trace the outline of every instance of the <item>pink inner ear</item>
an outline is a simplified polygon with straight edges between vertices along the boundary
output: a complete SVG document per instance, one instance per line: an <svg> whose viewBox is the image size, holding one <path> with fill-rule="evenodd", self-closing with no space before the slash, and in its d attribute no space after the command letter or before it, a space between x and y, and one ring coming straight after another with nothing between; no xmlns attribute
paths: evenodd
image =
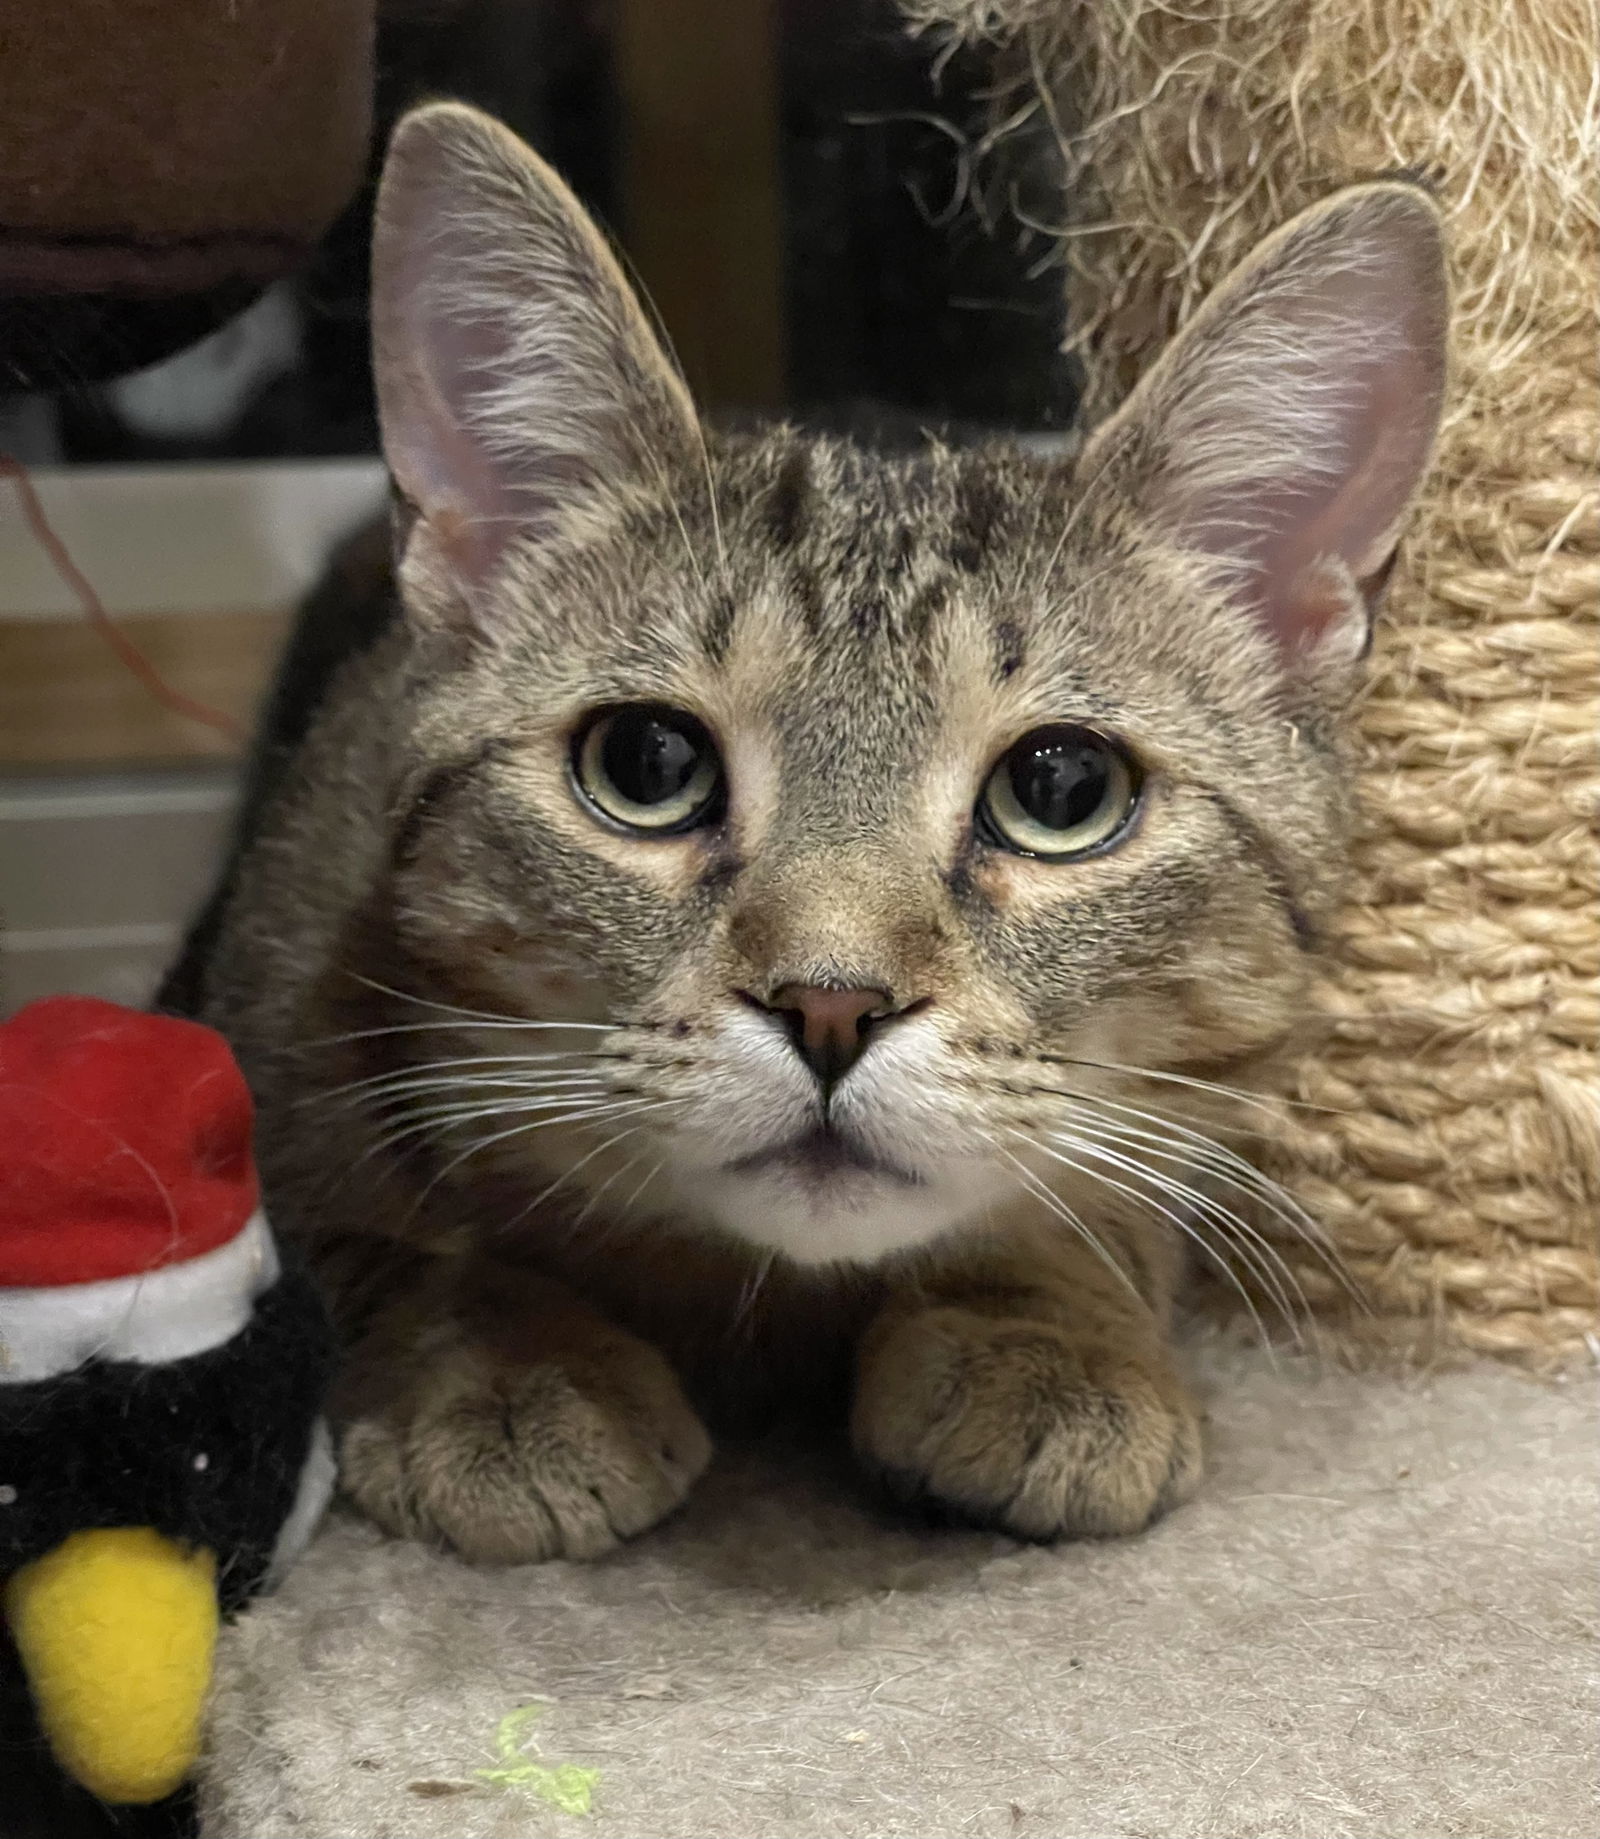
<svg viewBox="0 0 1600 1839"><path fill-rule="evenodd" d="M1387 185L1358 189L1306 214L1235 275L1175 343L1131 399L1119 433L1142 435L1158 458L1132 487L1156 527L1221 564L1227 589L1271 634L1286 659L1298 658L1349 630L1352 656L1360 647L1375 594L1429 455L1443 393L1447 300L1438 218L1421 194Z"/></svg>
<svg viewBox="0 0 1600 1839"><path fill-rule="evenodd" d="M1380 322L1371 333L1376 348L1357 356L1349 341L1322 354L1323 363L1342 372L1333 391L1302 362L1276 381L1283 391L1303 390L1317 413L1297 429L1292 404L1276 428L1268 424L1256 463L1221 489L1202 490L1180 519L1189 542L1241 565L1240 590L1289 657L1312 651L1346 622L1366 623L1371 612L1362 587L1382 573L1395 547L1399 525L1428 457L1438 400L1438 356L1394 335L1394 327ZM1248 416L1249 400L1237 405Z"/></svg>
<svg viewBox="0 0 1600 1839"><path fill-rule="evenodd" d="M502 353L488 326L446 322L422 308L422 284L405 298L396 315L406 348L385 396L384 433L386 455L400 491L424 514L451 563L469 579L481 580L491 571L515 527L513 496L504 471L470 423L469 377L480 387Z"/></svg>
<svg viewBox="0 0 1600 1839"><path fill-rule="evenodd" d="M1338 629L1355 625L1350 646L1353 655L1363 649L1371 612L1358 585L1334 557L1325 556L1306 565L1276 588L1269 586L1263 606L1265 620L1284 652L1292 657L1314 651Z"/></svg>
<svg viewBox="0 0 1600 1839"><path fill-rule="evenodd" d="M407 118L396 135L380 189L372 262L375 365L384 449L396 481L468 590L487 581L513 538L547 528L614 455L620 373L600 331L618 321L627 307L603 297L610 284L578 205L555 177L509 136L473 112L443 104Z"/></svg>
<svg viewBox="0 0 1600 1839"><path fill-rule="evenodd" d="M493 575L513 540L545 538L584 502L603 497L646 462L653 470L692 445L693 411L601 238L561 179L504 130L459 105L438 104L409 116L397 130L380 189L372 260L375 366L384 448L397 483L432 539L444 549L468 598Z"/></svg>
<svg viewBox="0 0 1600 1839"><path fill-rule="evenodd" d="M1316 498L1286 509L1283 540L1265 551L1263 612L1280 644L1290 653L1310 652L1346 620L1368 625L1375 607L1366 590L1386 580L1400 523L1430 451L1436 393L1429 390L1417 350L1402 346L1391 362L1375 366L1367 388L1346 426L1348 460L1341 484L1318 506ZM1429 411L1418 416L1419 399Z"/></svg>

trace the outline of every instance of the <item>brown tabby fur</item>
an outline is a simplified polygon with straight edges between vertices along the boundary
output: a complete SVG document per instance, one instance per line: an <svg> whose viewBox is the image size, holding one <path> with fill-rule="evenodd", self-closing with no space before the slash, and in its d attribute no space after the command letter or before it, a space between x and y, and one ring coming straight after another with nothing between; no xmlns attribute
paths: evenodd
<svg viewBox="0 0 1600 1839"><path fill-rule="evenodd" d="M413 503L402 523L401 618L338 674L243 852L204 971L202 1012L232 1038L260 1096L260 1155L274 1218L328 1277L353 1348L340 1404L345 1486L383 1525L493 1559L594 1555L669 1511L709 1460L707 1425L743 1428L795 1411L847 1426L861 1461L899 1492L1031 1537L1132 1532L1192 1491L1201 1469L1197 1420L1165 1345L1182 1244L1169 1193L1111 1163L1053 1159L1045 1134L1098 1100L1109 1128L1234 1131L1239 1111L1209 1086L1251 1087L1297 1021L1315 938L1337 886L1342 798L1337 715L1354 682L1348 634L1285 667L1271 638L1141 512L1140 480L1162 465L1163 406L1226 320L1203 321L1124 422L1077 463L998 448L887 459L781 428L734 440L683 434L681 393L603 250L551 175L479 117L435 109L423 153L563 244L596 393L635 398L589 470L571 466L492 567L470 558L452 508ZM819 1204L817 1256L794 1244L802 1225L746 1225L697 1200L708 1143L815 1116L809 1074L739 997L798 982L870 985L908 1006L853 1071L906 1159L926 1161L928 1200ZM1068 865L1006 855L975 834L970 813L995 758L1029 726L1070 717L1125 737L1149 772L1141 816L1122 846ZM667 841L614 834L580 808L565 777L573 725L597 706L644 699L696 710L719 740L733 790L727 823ZM527 1069L571 1081L544 1110L515 1109ZM1397 185L1357 207L1431 221L1427 204ZM1187 1140L1167 1136L1166 1151L1115 1140L1139 1168L1171 1172ZM514 1050L557 1058L445 1066ZM479 1112L426 1115L456 1098L483 1100ZM1238 1209L1241 1190L1225 1176L1208 1191ZM385 205L402 237L403 175ZM1189 1215L1195 1233L1216 1239L1220 1216Z"/></svg>

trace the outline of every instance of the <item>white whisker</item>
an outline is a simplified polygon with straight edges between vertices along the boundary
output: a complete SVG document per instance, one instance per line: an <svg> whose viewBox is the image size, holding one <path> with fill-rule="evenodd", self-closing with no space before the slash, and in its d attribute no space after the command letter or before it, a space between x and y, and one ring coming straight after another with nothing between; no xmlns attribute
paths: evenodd
<svg viewBox="0 0 1600 1839"><path fill-rule="evenodd" d="M763 1259L742 1288L740 1299L728 1329L729 1338L737 1336L751 1315L761 1292L775 1264L777 1251L770 1251Z"/></svg>
<svg viewBox="0 0 1600 1839"><path fill-rule="evenodd" d="M1272 1114L1282 1106L1341 1115L1340 1109L1282 1096L1269 1096L1169 1071L1071 1056L1041 1056L1045 1063L1119 1073L1132 1077L1183 1086L1255 1107Z"/></svg>
<svg viewBox="0 0 1600 1839"><path fill-rule="evenodd" d="M352 1081L348 1087L331 1088L335 1090L352 1089L357 1086L374 1083L389 1077L467 1067L543 1065L554 1062L577 1060L589 1061L614 1057L586 1048L543 1052L465 1055L422 1061L407 1061L399 1067L377 1073L364 1080Z"/></svg>
<svg viewBox="0 0 1600 1839"><path fill-rule="evenodd" d="M702 593L709 598L710 586L705 570L691 540L668 467L660 454L652 452L647 456L657 484L675 523L682 542L685 558L695 576Z"/></svg>
<svg viewBox="0 0 1600 1839"><path fill-rule="evenodd" d="M386 1104L398 1099L433 1092L442 1094L502 1091L510 1095L537 1092L564 1087L601 1089L614 1087L612 1074L582 1069L553 1069L542 1074L516 1074L508 1072L485 1074L424 1075L414 1079L398 1079L382 1086L371 1086L352 1095L357 1103Z"/></svg>
<svg viewBox="0 0 1600 1839"><path fill-rule="evenodd" d="M347 969L346 974L354 981L374 991L418 1006L463 1018L470 1021L515 1021L519 1019L501 1012L481 1011L423 996L388 985L359 972Z"/></svg>
<svg viewBox="0 0 1600 1839"><path fill-rule="evenodd" d="M518 1029L528 1031L576 1031L616 1033L621 1025L573 1022L477 1020L472 1022L445 1021L392 1024L313 1039L300 1045L293 1052L301 1053L325 1047L386 1036L444 1030L460 1033L470 1026L474 1029Z"/></svg>
<svg viewBox="0 0 1600 1839"><path fill-rule="evenodd" d="M624 1101L628 1095L615 1094L604 1088L565 1088L538 1094L487 1096L441 1100L431 1103L410 1102L398 1108L394 1116L388 1119L382 1142L388 1148L408 1135L463 1126L482 1120L525 1114L537 1110Z"/></svg>
<svg viewBox="0 0 1600 1839"><path fill-rule="evenodd" d="M335 1102L347 1105L382 1102L402 1094L433 1090L466 1090L502 1086L509 1090L541 1089L552 1082L575 1080L605 1084L614 1076L605 1070L578 1065L550 1066L542 1071L518 1070L536 1061L566 1061L573 1057L562 1055L504 1057L505 1071L489 1073L450 1072L440 1069L478 1064L472 1061L427 1063L395 1069L305 1095L293 1101L296 1108Z"/></svg>
<svg viewBox="0 0 1600 1839"><path fill-rule="evenodd" d="M1205 1217L1216 1224L1226 1244L1232 1246L1258 1276L1277 1307L1291 1320L1295 1317L1279 1289L1279 1279L1293 1289L1299 1310L1307 1307L1302 1287L1277 1248L1248 1219L1211 1196L1174 1178L1171 1184L1157 1171L1150 1170L1137 1154L1132 1158L1143 1178L1169 1185L1169 1191L1181 1190L1191 1204L1203 1210ZM1180 1150L1160 1147L1148 1133L1132 1131L1126 1126L1109 1125L1089 1111L1086 1115L1098 1142L1107 1138L1136 1152L1140 1145L1153 1145L1146 1152L1186 1169L1196 1166L1191 1156ZM1215 1178L1224 1180L1228 1177L1204 1163L1200 1165ZM1241 1235L1249 1244L1240 1244Z"/></svg>
<svg viewBox="0 0 1600 1839"><path fill-rule="evenodd" d="M562 1093L508 1103L502 1101L476 1100L412 1110L405 1120L379 1140L381 1147L390 1148L408 1136L459 1129L467 1125L555 1109L561 1115L541 1122L566 1122L593 1115L604 1114L635 1101L628 1098L609 1099L605 1094ZM479 1139L474 1148L498 1139Z"/></svg>
<svg viewBox="0 0 1600 1839"><path fill-rule="evenodd" d="M1237 1291L1252 1319L1263 1345L1270 1346L1270 1340L1255 1303L1245 1285L1199 1234L1192 1221L1173 1211L1151 1196L1128 1186L1103 1170L1086 1166L1081 1162L1027 1136L1026 1132L1014 1131L1019 1136L1076 1173L1121 1193L1142 1209L1152 1209L1200 1247L1213 1261L1219 1262L1224 1276ZM1065 1143L1080 1155L1097 1156L1096 1147L1076 1138L1055 1138L1056 1143ZM1173 1187L1158 1180L1148 1170L1135 1170L1154 1180L1156 1185L1170 1193ZM1117 1163L1118 1159L1100 1150L1097 1157ZM1293 1311L1284 1310L1286 1320L1293 1325Z"/></svg>
<svg viewBox="0 0 1600 1839"><path fill-rule="evenodd" d="M538 1118L472 1141L432 1176L417 1197L415 1207L419 1207L429 1194L458 1167L473 1156L511 1139L562 1124L589 1124L606 1117L632 1116L678 1102L668 1099L641 1103L631 1101L587 1107L550 1118Z"/></svg>
<svg viewBox="0 0 1600 1839"><path fill-rule="evenodd" d="M1152 1125L1177 1149L1180 1140L1193 1147L1199 1163L1228 1185L1256 1200L1296 1237L1309 1245L1355 1300L1364 1306L1366 1301L1322 1225L1287 1190L1224 1143L1157 1113L1094 1093L1061 1093L1068 1101L1134 1116Z"/></svg>
<svg viewBox="0 0 1600 1839"><path fill-rule="evenodd" d="M730 570L717 497L715 473L711 460L709 445L703 424L697 415L695 419L695 432L706 481L707 499L713 535L724 591L730 591Z"/></svg>
<svg viewBox="0 0 1600 1839"><path fill-rule="evenodd" d="M1094 1127L1129 1143L1156 1145L1156 1153L1183 1166L1200 1168L1230 1188L1268 1207L1282 1223L1292 1228L1297 1236L1320 1242L1323 1229L1269 1178L1221 1143L1152 1113L1092 1094L1064 1095L1067 1106L1088 1117ZM1138 1117L1157 1127L1153 1132L1104 1116L1107 1110Z"/></svg>
<svg viewBox="0 0 1600 1839"><path fill-rule="evenodd" d="M580 1120L605 1108L605 1094L588 1095L561 1093L511 1104L498 1101L476 1100L455 1105L408 1109L392 1127L373 1137L351 1168L350 1174L365 1164L373 1155L390 1150L412 1137L544 1110L556 1110L563 1114L545 1121L556 1123Z"/></svg>
<svg viewBox="0 0 1600 1839"><path fill-rule="evenodd" d="M1279 1256L1235 1214L1190 1184L1108 1147L1101 1139L1071 1135L1051 1139L1067 1145L1078 1155L1102 1161L1172 1199L1179 1209L1192 1209L1219 1230L1224 1246L1235 1250L1249 1271L1255 1276L1288 1326L1295 1327L1300 1316L1284 1282L1293 1286L1301 1311L1305 1306L1303 1291ZM1095 1169L1082 1169L1078 1171L1161 1213L1164 1218L1204 1246L1192 1219L1184 1211L1174 1212L1159 1201ZM1233 1233L1241 1227L1257 1245L1241 1244ZM1247 1292L1239 1290L1249 1305Z"/></svg>
<svg viewBox="0 0 1600 1839"><path fill-rule="evenodd" d="M338 1182L346 1182L376 1156L394 1149L408 1138L466 1123L491 1120L511 1114L572 1104L572 1098L566 1095L555 1095L542 1104L532 1101L516 1106L483 1102L462 1110L456 1115L439 1117L431 1110L407 1112L393 1127L373 1136L353 1162L338 1173ZM557 1118L551 1122L566 1121Z"/></svg>
<svg viewBox="0 0 1600 1839"><path fill-rule="evenodd" d="M588 1152L536 1195L508 1221L498 1228L498 1232L508 1232L517 1226L555 1193L568 1180L597 1156L643 1126L639 1126L608 1139ZM665 1100L640 1109L656 1109L682 1101Z"/></svg>
<svg viewBox="0 0 1600 1839"><path fill-rule="evenodd" d="M592 1189L586 1202L569 1224L574 1233L593 1212L601 1199L617 1180L640 1161L644 1152L637 1151L622 1163L596 1188ZM604 1147L609 1150L639 1132L645 1126L635 1126L609 1139Z"/></svg>
<svg viewBox="0 0 1600 1839"><path fill-rule="evenodd" d="M1148 1310L1149 1304L1140 1294L1131 1276L1088 1225L1072 1209L1029 1169L1021 1159L991 1136L990 1141L999 1152L1016 1167L1028 1189L1053 1213L1067 1223L1114 1274L1143 1309Z"/></svg>
<svg viewBox="0 0 1600 1839"><path fill-rule="evenodd" d="M664 1165L666 1159L663 1155L654 1162L639 1183L630 1194L621 1211L625 1214L631 1213L634 1207Z"/></svg>

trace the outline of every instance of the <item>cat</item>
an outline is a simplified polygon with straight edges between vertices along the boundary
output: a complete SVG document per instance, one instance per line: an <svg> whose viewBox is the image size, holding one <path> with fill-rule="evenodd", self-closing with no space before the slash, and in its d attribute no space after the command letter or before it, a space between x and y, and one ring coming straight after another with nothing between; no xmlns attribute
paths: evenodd
<svg viewBox="0 0 1600 1839"><path fill-rule="evenodd" d="M273 1217L318 1263L349 1340L337 1405L345 1489L382 1526L491 1561L595 1556L668 1514L704 1470L719 1432L801 1413L845 1432L863 1469L902 1502L1030 1539L1131 1534L1192 1493L1202 1470L1199 1419L1168 1345L1187 1239L1232 1255L1272 1292L1271 1254L1246 1209L1269 1192L1236 1150L1248 1100L1295 1029L1339 882L1347 799L1344 732L1378 600L1441 412L1447 303L1439 215L1422 189L1386 180L1342 190L1285 225L1224 283L1074 458L937 444L894 458L780 426L731 438L706 431L608 247L557 176L494 121L449 102L410 114L393 137L376 214L373 313L381 427L396 498L394 594L321 684L304 733L279 750L183 988L234 1044L259 1094L260 1155Z"/></svg>

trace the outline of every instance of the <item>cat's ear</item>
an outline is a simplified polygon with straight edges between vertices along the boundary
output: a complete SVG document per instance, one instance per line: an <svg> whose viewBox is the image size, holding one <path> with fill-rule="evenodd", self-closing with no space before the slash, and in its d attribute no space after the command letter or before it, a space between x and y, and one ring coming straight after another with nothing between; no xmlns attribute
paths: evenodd
<svg viewBox="0 0 1600 1839"><path fill-rule="evenodd" d="M1266 627L1290 666L1313 655L1358 656L1364 647L1405 516L1430 457L1445 390L1448 295L1440 215L1425 193L1409 183L1381 182L1345 190L1286 224L1224 281L1084 451L1081 477L1104 482L1161 539L1214 560L1223 589Z"/></svg>
<svg viewBox="0 0 1600 1839"><path fill-rule="evenodd" d="M507 130L475 109L435 103L407 115L392 138L379 192L374 233L372 313L377 392L384 450L396 483L468 594L491 575L509 541L546 534L608 487L670 467L693 449L696 417L685 390L600 233L560 178Z"/></svg>

